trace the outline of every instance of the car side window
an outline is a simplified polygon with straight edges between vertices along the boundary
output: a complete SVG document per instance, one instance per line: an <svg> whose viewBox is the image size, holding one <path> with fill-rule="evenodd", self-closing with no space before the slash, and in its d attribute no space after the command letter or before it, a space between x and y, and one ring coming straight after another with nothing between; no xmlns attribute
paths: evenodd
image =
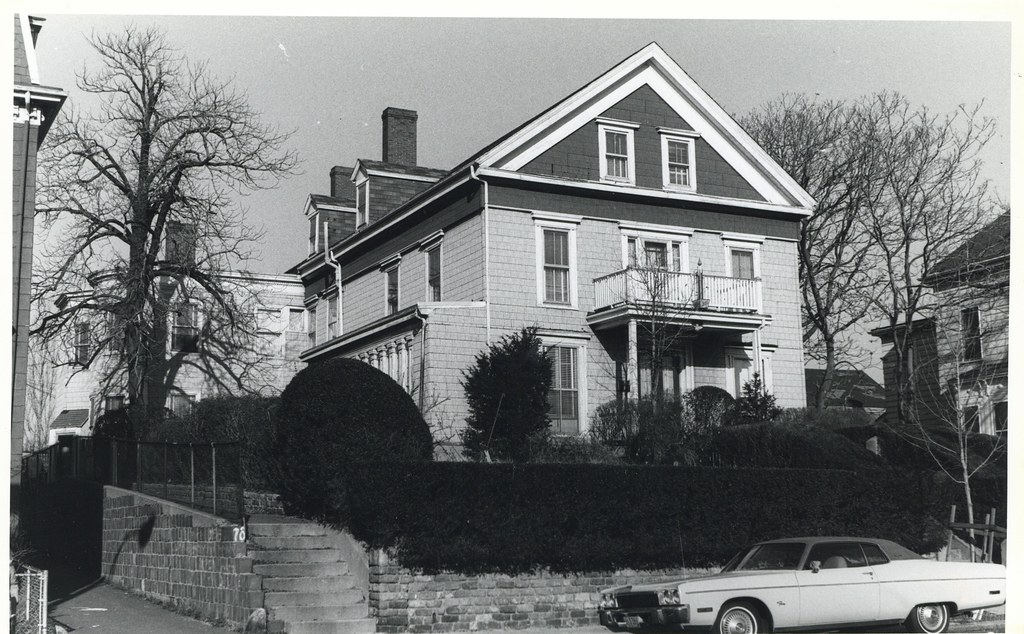
<svg viewBox="0 0 1024 634"><path fill-rule="evenodd" d="M873 566L885 564L890 562L882 550L878 545L869 543L860 543L863 550L866 555L868 564Z"/></svg>
<svg viewBox="0 0 1024 634"><path fill-rule="evenodd" d="M859 544L842 542L814 544L805 563L805 569L811 569L811 561L819 562L821 569L864 567L867 563Z"/></svg>

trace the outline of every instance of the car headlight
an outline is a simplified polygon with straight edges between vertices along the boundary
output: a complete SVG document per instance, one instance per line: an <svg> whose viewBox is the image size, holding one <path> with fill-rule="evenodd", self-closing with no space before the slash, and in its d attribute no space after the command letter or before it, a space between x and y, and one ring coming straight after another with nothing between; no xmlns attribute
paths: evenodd
<svg viewBox="0 0 1024 634"><path fill-rule="evenodd" d="M617 608L617 601L615 595L610 593L608 594L602 594L600 600L599 607L604 609L613 608Z"/></svg>
<svg viewBox="0 0 1024 634"><path fill-rule="evenodd" d="M659 605L681 605L681 598L678 589L673 589L671 590L663 590L659 595Z"/></svg>

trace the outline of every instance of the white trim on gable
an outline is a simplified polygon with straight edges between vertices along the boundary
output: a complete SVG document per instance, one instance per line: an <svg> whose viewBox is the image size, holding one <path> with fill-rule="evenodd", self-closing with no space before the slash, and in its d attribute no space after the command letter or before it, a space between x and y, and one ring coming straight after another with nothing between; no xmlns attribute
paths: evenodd
<svg viewBox="0 0 1024 634"><path fill-rule="evenodd" d="M582 126L597 119L604 111L643 85L648 85L685 120L768 202L809 211L816 203L755 141L656 44L652 43L642 49L493 148L481 157L480 166L512 170L517 170Z"/></svg>

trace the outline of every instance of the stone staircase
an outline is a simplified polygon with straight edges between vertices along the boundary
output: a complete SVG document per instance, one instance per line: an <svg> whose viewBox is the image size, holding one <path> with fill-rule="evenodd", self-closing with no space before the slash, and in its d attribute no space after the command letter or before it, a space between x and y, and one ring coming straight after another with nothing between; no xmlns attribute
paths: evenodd
<svg viewBox="0 0 1024 634"><path fill-rule="evenodd" d="M249 555L254 561L253 572L262 576L268 622L268 632L295 634L372 634L376 628L376 620L370 617L367 599L368 585L368 568L360 545L347 535L304 520L283 516L261 515L251 517L248 524L249 538Z"/></svg>

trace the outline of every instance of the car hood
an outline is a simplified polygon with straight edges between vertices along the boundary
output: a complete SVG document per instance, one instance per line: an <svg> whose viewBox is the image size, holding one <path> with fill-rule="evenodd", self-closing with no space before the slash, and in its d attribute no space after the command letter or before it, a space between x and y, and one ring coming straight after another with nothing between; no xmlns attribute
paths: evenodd
<svg viewBox="0 0 1024 634"><path fill-rule="evenodd" d="M794 571L786 570L767 570L763 571L736 571L677 579L665 582L653 584L631 585L618 586L602 590L602 593L641 592L658 592L669 589L674 589L682 586L682 590L686 592L687 586L704 585L710 582L725 582L729 580L739 580L760 577L779 577L787 575L792 575Z"/></svg>

